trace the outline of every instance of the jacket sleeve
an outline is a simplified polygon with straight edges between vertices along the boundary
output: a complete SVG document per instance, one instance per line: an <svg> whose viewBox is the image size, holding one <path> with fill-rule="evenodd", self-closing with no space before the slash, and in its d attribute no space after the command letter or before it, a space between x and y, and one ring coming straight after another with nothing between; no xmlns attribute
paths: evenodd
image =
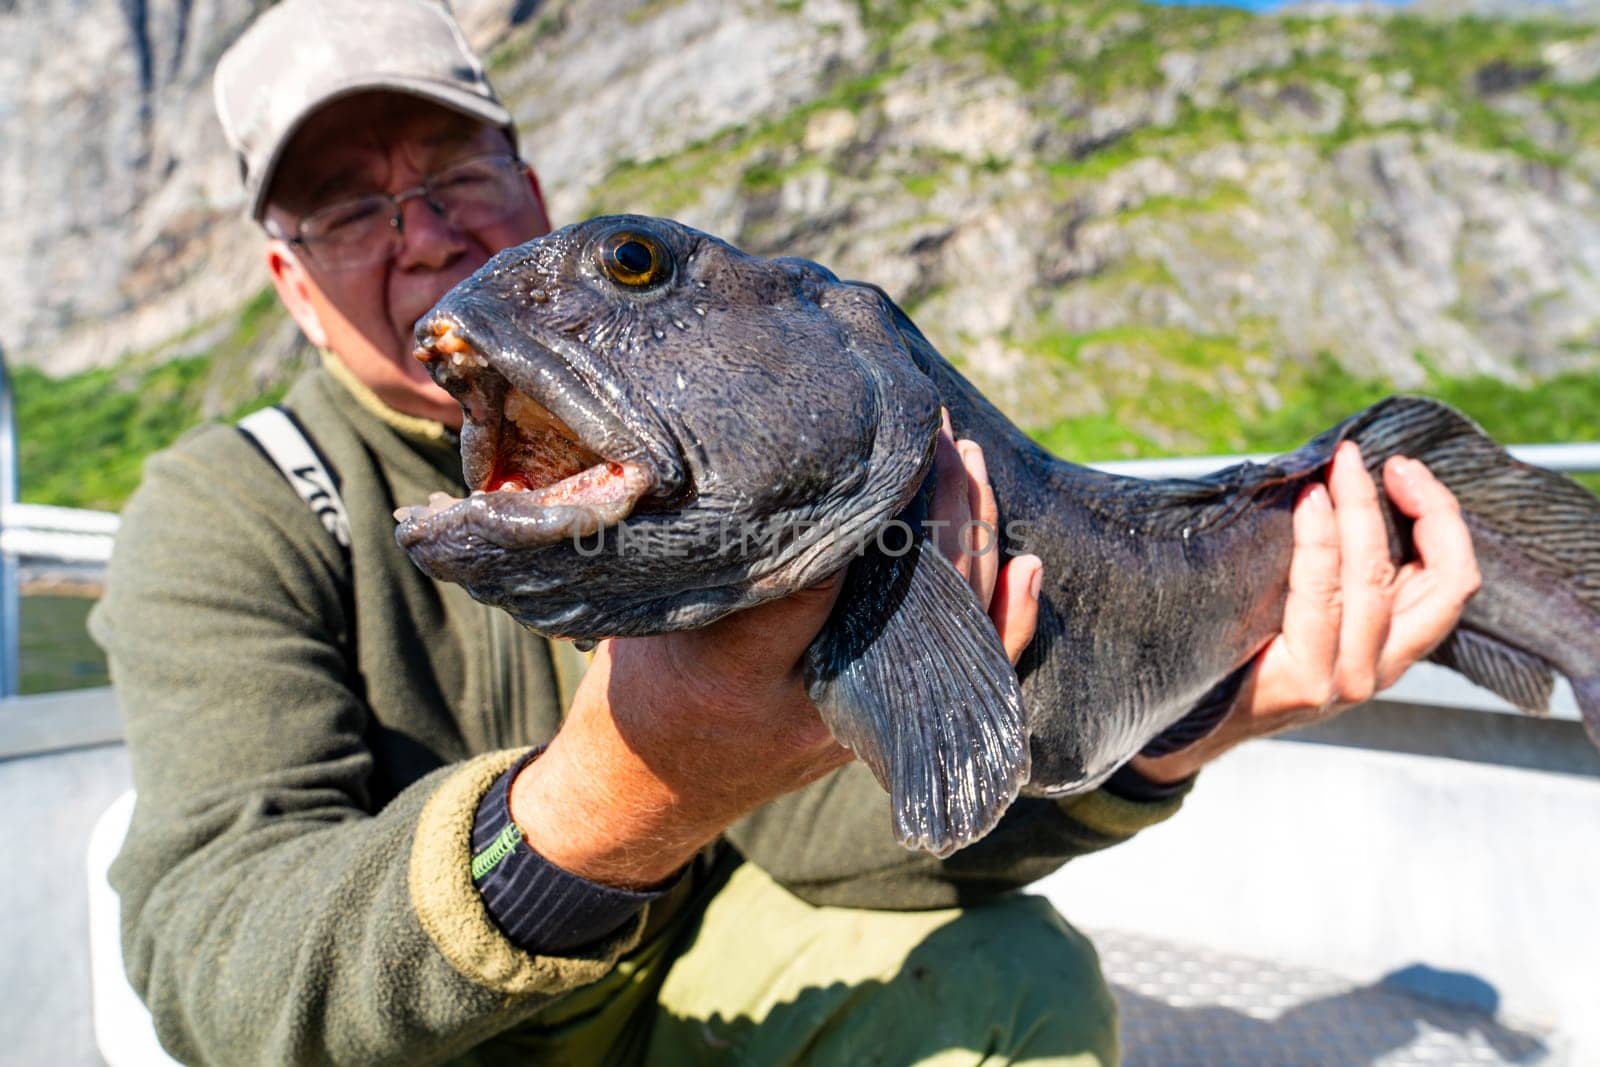
<svg viewBox="0 0 1600 1067"><path fill-rule="evenodd" d="M1155 799L1127 799L1105 786L1085 794L1059 799L1019 797L989 836L943 860L904 848L892 837L889 799L865 765L856 761L803 789L762 808L730 829L728 838L740 852L792 892L814 904L897 909L929 909L971 904L1021 887L1055 871L1068 860L1125 841L1140 830L1168 818L1179 809L1192 781Z"/></svg>
<svg viewBox="0 0 1600 1067"><path fill-rule="evenodd" d="M145 483L128 507L93 630L108 655L125 722L138 799L130 831L111 875L121 899L125 964L167 1048L184 1061L237 1064L433 1062L462 1051L519 1022L562 993L603 978L639 942L643 912L607 938L569 956L534 956L510 943L490 920L471 879L471 834L478 803L519 752L494 753L435 771L373 811L373 757L363 738L370 720L345 661L338 550L297 497L226 427L205 432L148 464ZM252 464L266 482L241 491Z"/></svg>

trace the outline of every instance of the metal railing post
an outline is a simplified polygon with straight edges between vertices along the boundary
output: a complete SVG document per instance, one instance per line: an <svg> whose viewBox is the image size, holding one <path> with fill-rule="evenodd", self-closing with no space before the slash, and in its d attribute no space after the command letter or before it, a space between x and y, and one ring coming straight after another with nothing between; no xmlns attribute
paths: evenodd
<svg viewBox="0 0 1600 1067"><path fill-rule="evenodd" d="M0 554L0 697L14 696L19 692L19 645L20 635L18 579L18 561L14 552L4 549ZM4 349L0 346L0 532L8 525L18 494L17 445L11 384L4 356Z"/></svg>

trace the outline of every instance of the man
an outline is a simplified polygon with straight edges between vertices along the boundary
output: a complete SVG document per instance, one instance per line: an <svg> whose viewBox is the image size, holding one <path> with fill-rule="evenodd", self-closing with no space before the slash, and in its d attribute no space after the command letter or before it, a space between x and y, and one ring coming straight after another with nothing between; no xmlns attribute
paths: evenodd
<svg viewBox="0 0 1600 1067"><path fill-rule="evenodd" d="M218 65L217 108L241 163L276 292L325 359L285 401L338 480L352 533L346 550L235 427L203 428L152 462L126 514L106 597L93 618L119 688L140 803L113 877L123 898L125 958L166 1045L182 1059L213 1062L818 1062L1113 1061L1115 1011L1088 944L1039 901L1002 892L1171 814L1200 764L1232 744L1369 697L1447 633L1474 584L1470 543L1447 492L1416 464L1390 467L1385 486L1416 523L1424 562L1393 572L1370 478L1350 451L1297 509L1293 589L1285 626L1204 739L1166 755L1141 757L1102 790L1063 802L1021 801L992 836L943 863L893 844L883 793L829 736L803 693L798 660L829 612L837 581L690 633L604 643L579 682L571 654L415 571L393 543L390 510L440 489L463 492L453 438L461 413L410 358L412 322L495 251L549 229L538 184L517 153L511 124L449 17L426 0L288 0L265 13ZM1014 661L1033 634L1039 562L1024 556L1004 567L956 554ZM994 513L978 451L946 439L940 446L938 512L956 521Z"/></svg>

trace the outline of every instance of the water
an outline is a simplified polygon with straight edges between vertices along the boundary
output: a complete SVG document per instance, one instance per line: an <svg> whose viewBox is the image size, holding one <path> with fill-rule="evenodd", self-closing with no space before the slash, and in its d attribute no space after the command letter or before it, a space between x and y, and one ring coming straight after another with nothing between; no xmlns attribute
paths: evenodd
<svg viewBox="0 0 1600 1067"><path fill-rule="evenodd" d="M20 634L19 649L20 691L25 694L108 685L108 675L104 656L89 636L86 627L87 616L95 601L89 597L38 595L22 597L20 601Z"/></svg>

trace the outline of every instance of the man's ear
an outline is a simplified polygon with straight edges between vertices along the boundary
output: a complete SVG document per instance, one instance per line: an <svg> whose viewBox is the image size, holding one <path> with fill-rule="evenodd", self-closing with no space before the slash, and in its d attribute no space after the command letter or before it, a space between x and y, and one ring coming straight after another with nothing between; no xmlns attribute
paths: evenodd
<svg viewBox="0 0 1600 1067"><path fill-rule="evenodd" d="M320 349L327 346L327 335L315 306L312 291L315 284L288 244L279 238L270 238L267 243L265 252L268 270L278 296L309 342Z"/></svg>

